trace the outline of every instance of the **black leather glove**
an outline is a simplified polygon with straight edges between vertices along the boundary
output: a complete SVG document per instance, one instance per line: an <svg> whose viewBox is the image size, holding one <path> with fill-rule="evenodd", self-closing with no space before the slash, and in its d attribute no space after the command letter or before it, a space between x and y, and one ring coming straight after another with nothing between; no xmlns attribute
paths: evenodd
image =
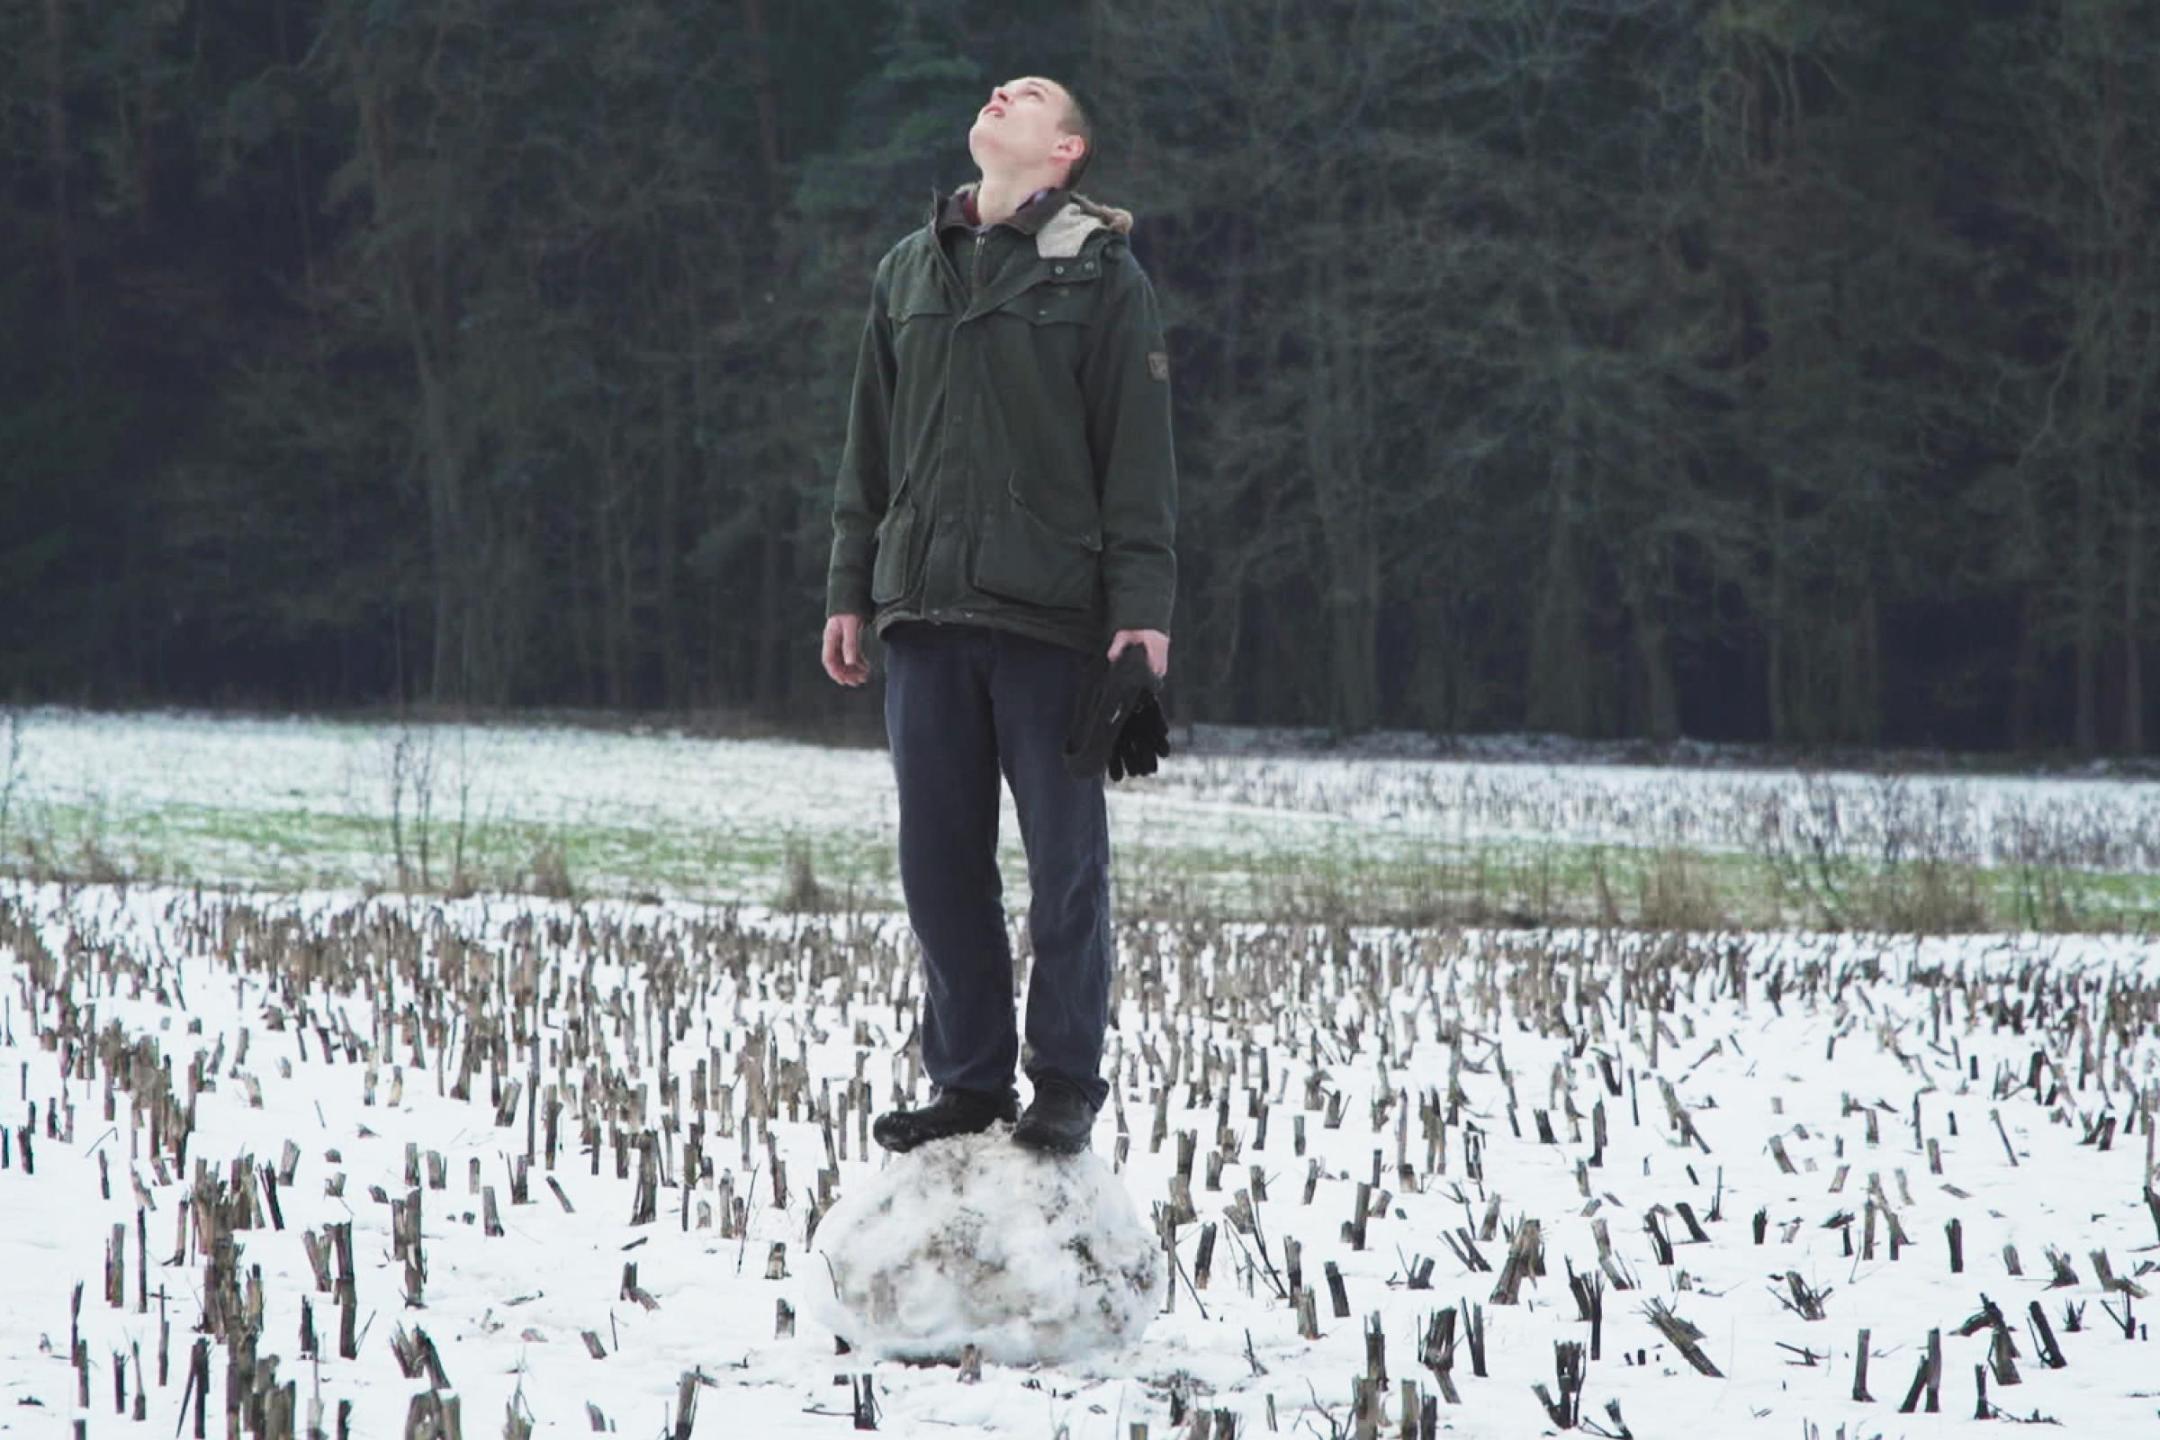
<svg viewBox="0 0 2160 1440"><path fill-rule="evenodd" d="M1076 780L1108 775L1112 781L1120 780L1127 774L1153 774L1158 757L1168 755L1167 718L1160 704L1161 681L1149 666L1144 645L1133 644L1123 649L1115 663L1099 656L1092 661L1076 702L1062 756L1068 772Z"/></svg>
<svg viewBox="0 0 2160 1440"><path fill-rule="evenodd" d="M1167 715L1161 703L1159 690L1150 688L1139 695L1132 713L1118 733L1107 762L1107 774L1113 782L1127 775L1153 775L1158 767L1158 759L1169 754Z"/></svg>

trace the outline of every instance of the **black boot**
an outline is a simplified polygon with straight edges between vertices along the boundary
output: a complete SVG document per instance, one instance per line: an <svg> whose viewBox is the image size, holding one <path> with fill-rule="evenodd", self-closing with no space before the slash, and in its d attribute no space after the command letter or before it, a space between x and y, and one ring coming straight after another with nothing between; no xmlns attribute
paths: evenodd
<svg viewBox="0 0 2160 1440"><path fill-rule="evenodd" d="M1036 1082L1033 1099L1014 1130L1014 1141L1031 1149L1058 1154L1075 1154L1088 1148L1096 1111L1079 1087L1060 1077L1047 1074Z"/></svg>
<svg viewBox="0 0 2160 1440"><path fill-rule="evenodd" d="M928 1141L984 1131L997 1121L1013 1122L1018 1114L1017 1094L1009 1089L1001 1094L955 1088L939 1089L928 1104L912 1109L895 1109L878 1116L872 1124L872 1135L879 1145L892 1152L906 1152Z"/></svg>

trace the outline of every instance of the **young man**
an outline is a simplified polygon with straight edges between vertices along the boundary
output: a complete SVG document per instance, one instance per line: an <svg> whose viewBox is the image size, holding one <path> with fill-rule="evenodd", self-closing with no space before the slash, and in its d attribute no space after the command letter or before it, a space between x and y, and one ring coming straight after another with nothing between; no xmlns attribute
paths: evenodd
<svg viewBox="0 0 2160 1440"><path fill-rule="evenodd" d="M1029 76L994 88L968 136L981 179L933 200L929 219L879 262L860 348L846 442L836 483L823 664L840 685L867 682L861 630L869 623L886 648L885 720L897 784L902 888L926 968L920 1052L934 1095L926 1105L881 1114L872 1133L893 1151L1015 1119L1018 1143L1062 1154L1085 1149L1108 1087L1098 1073L1109 1014L1113 952L1103 780L1073 780L1061 762L1069 721L1091 659L1141 645L1155 674L1166 675L1173 591L1175 490L1166 346L1153 289L1127 244L1131 215L1081 198L1072 188L1093 154L1091 124L1072 94L1055 80ZM1000 771L1013 794L1028 865L1033 966L1025 1010L1031 1104L1018 1115L1014 977L996 856Z"/></svg>

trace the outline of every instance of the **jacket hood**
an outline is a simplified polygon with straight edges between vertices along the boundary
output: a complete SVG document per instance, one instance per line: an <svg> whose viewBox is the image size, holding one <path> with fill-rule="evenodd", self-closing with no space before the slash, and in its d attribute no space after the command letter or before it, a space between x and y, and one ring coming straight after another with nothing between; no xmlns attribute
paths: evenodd
<svg viewBox="0 0 2160 1440"><path fill-rule="evenodd" d="M1089 236L1098 230L1109 230L1113 235L1124 236L1131 232L1133 221L1132 213L1124 209L1099 203L1070 191L1068 200L1036 233L1037 252L1044 258L1064 259L1076 256Z"/></svg>
<svg viewBox="0 0 2160 1440"><path fill-rule="evenodd" d="M1046 259L1075 258L1090 236L1100 229L1121 236L1130 234L1134 218L1128 210L1103 204L1070 190L1054 189L1040 193L1005 222L1035 239L1039 256ZM967 182L946 196L934 195L931 212L932 229L964 222L960 217L960 201L976 191L980 182Z"/></svg>

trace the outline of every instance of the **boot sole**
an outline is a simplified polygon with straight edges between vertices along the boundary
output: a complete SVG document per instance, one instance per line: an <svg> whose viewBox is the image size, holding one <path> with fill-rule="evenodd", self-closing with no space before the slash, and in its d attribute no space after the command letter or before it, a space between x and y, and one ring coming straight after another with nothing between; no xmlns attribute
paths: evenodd
<svg viewBox="0 0 2160 1440"><path fill-rule="evenodd" d="M941 1130L935 1133L916 1136L901 1143L895 1143L878 1134L876 1126L872 1128L872 1141L890 1153L906 1153L927 1144L942 1140L984 1133L1000 1123L1009 1124L1014 1123L1014 1117L995 1116L979 1127Z"/></svg>
<svg viewBox="0 0 2160 1440"><path fill-rule="evenodd" d="M1076 1140L1045 1134L1020 1126L1015 1129L1013 1137L1015 1142L1024 1148L1041 1153L1069 1156L1085 1152L1090 1148L1090 1136L1083 1135Z"/></svg>

